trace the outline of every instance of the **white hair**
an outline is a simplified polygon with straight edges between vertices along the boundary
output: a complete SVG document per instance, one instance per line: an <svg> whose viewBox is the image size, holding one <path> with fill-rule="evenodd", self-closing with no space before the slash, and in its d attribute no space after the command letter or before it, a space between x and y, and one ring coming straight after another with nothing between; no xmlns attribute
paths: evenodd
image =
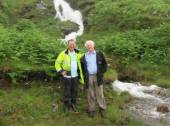
<svg viewBox="0 0 170 126"><path fill-rule="evenodd" d="M87 47L87 45L91 43L94 47L95 45L94 41L90 40L87 40L85 44L85 47Z"/></svg>

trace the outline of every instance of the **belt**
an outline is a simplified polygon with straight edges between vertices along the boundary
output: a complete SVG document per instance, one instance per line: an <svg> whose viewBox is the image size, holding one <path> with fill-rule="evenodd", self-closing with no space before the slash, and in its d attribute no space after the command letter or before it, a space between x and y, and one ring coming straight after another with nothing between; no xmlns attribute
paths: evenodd
<svg viewBox="0 0 170 126"><path fill-rule="evenodd" d="M89 76L96 76L98 74L89 74Z"/></svg>
<svg viewBox="0 0 170 126"><path fill-rule="evenodd" d="M64 76L64 78L77 78L79 76L74 77L70 76L65 75L67 76Z"/></svg>

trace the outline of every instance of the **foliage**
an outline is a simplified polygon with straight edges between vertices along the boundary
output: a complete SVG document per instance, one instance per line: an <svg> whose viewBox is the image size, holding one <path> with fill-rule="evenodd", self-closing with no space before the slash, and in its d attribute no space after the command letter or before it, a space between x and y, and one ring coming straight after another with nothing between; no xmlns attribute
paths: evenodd
<svg viewBox="0 0 170 126"><path fill-rule="evenodd" d="M169 22L170 20L170 14L169 16L170 9L170 5L169 7L170 2L165 0L155 0L157 1L149 0L142 0L144 1L134 0L97 0L95 5L95 9L90 12L88 19L89 27L94 31L101 31L105 30L114 31L121 30L126 31L132 29L142 29L156 27L162 23L163 22Z"/></svg>
<svg viewBox="0 0 170 126"><path fill-rule="evenodd" d="M168 65L170 64L169 60L170 51L169 53L170 42L169 44L170 38L169 40L170 29L170 25L168 24L164 24L159 27L160 28L151 29L147 29L139 31L135 30L124 33L114 33L108 36L105 36L98 38L97 42L97 46L103 50L108 53L111 53L114 59L120 59L120 63L125 64L123 65L128 65L133 62L137 60L143 62L153 64L161 64Z"/></svg>
<svg viewBox="0 0 170 126"><path fill-rule="evenodd" d="M26 70L34 71L39 70L50 71L48 70L54 69L54 62L57 55L61 50L63 45L55 38L49 36L38 30L39 29L32 28L32 24L31 26L27 21L25 22L19 23L16 28L10 29L5 28L1 26L0 29L0 59L1 69L6 68L8 68L8 72L21 73L25 71Z"/></svg>
<svg viewBox="0 0 170 126"><path fill-rule="evenodd" d="M35 26L33 22L27 19L23 19L19 21L16 25L16 29L20 31L31 29L33 29L34 28L35 30Z"/></svg>
<svg viewBox="0 0 170 126"><path fill-rule="evenodd" d="M162 82L163 87L169 87L170 81L169 79L167 79L169 74L170 56L170 37L169 39L170 31L170 24L168 23L164 23L158 27L140 30L131 30L124 32L105 31L96 33L92 32L86 34L79 39L79 42L85 42L87 39L91 39L95 41L96 47L96 48L101 50L106 53L105 54L107 58L108 63L112 66L112 69L116 69L118 77L121 75L126 76L130 79L134 81L147 81L161 85L159 82ZM109 76L105 77L109 80Z"/></svg>
<svg viewBox="0 0 170 126"><path fill-rule="evenodd" d="M0 10L0 23L6 25L8 24L8 16Z"/></svg>

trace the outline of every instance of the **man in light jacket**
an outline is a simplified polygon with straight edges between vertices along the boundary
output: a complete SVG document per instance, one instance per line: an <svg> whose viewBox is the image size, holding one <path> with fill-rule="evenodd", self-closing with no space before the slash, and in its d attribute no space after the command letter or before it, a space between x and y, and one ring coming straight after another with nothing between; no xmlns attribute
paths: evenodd
<svg viewBox="0 0 170 126"><path fill-rule="evenodd" d="M71 107L74 112L78 112L77 107L77 100L78 86L79 82L82 84L84 84L84 80L82 72L81 63L80 61L81 55L79 51L79 50L76 49L76 44L74 39L72 39L68 41L67 45L67 49L61 52L58 56L55 62L55 67L57 71L58 72L62 74L64 86L64 96L63 100L64 104L64 112L68 112L70 108Z"/></svg>

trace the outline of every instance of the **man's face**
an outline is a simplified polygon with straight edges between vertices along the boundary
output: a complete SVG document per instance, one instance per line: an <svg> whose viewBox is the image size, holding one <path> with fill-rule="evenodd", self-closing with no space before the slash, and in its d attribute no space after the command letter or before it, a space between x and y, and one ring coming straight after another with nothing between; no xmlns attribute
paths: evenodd
<svg viewBox="0 0 170 126"><path fill-rule="evenodd" d="M92 43L87 43L87 46L86 47L89 52L95 51L94 50L94 44Z"/></svg>
<svg viewBox="0 0 170 126"><path fill-rule="evenodd" d="M76 44L74 40L70 40L68 43L68 48L71 52L72 51L76 48Z"/></svg>

